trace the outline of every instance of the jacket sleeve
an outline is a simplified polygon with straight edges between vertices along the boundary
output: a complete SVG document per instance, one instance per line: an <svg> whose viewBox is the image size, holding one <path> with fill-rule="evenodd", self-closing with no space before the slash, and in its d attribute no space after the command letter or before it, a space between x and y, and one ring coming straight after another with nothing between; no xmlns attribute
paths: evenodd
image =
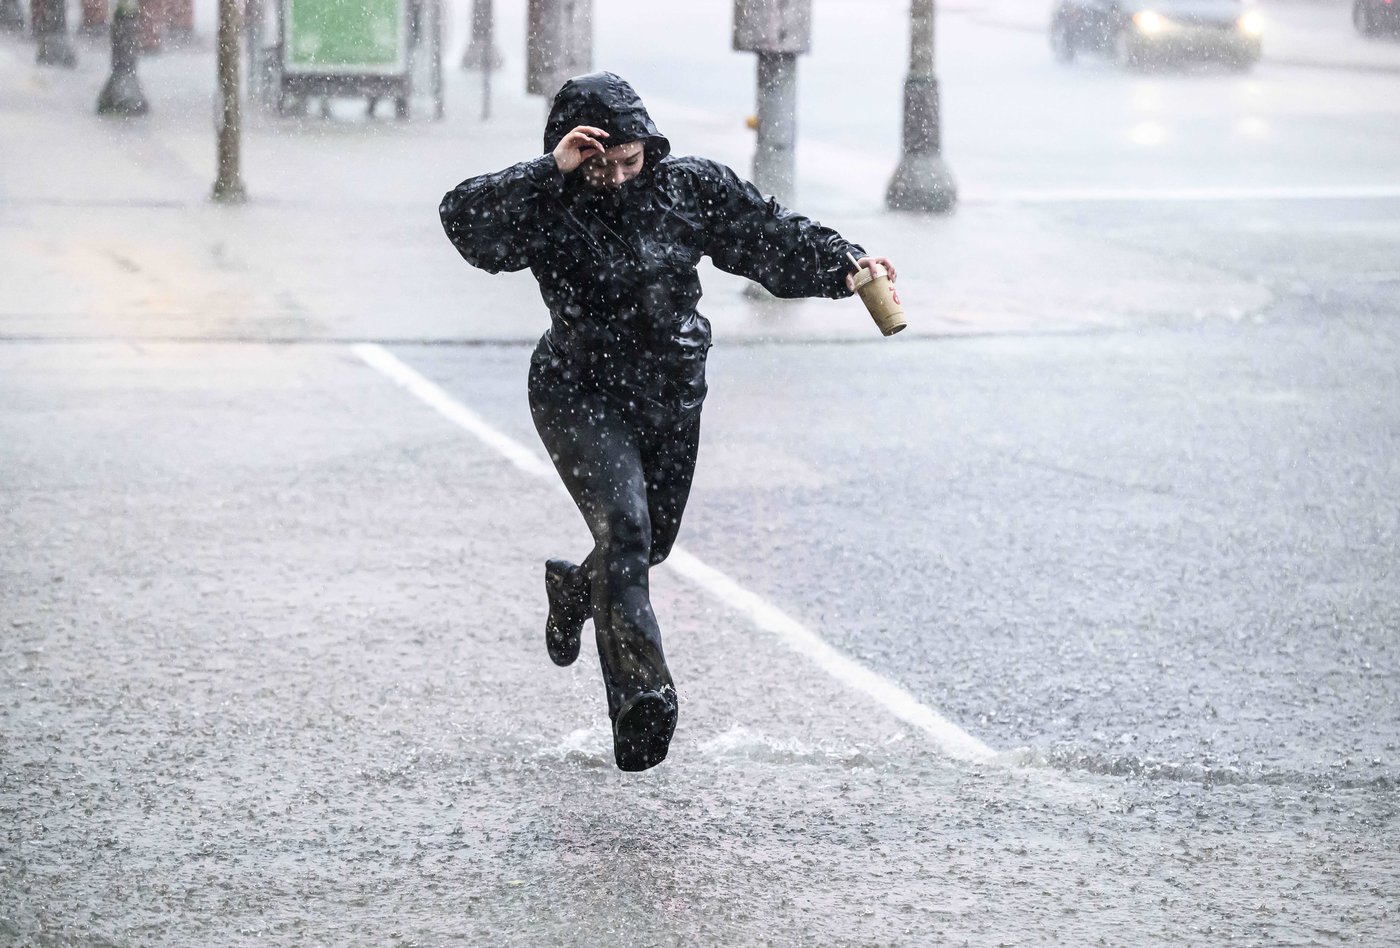
<svg viewBox="0 0 1400 948"><path fill-rule="evenodd" d="M463 258L472 265L492 273L521 270L529 266L545 247L548 229L544 204L562 192L564 180L552 155L546 154L498 172L467 179L445 195L439 209L446 234Z"/></svg>
<svg viewBox="0 0 1400 948"><path fill-rule="evenodd" d="M854 270L846 254L862 257L865 251L833 230L780 205L775 199L764 197L753 184L740 178L731 168L715 162L697 160L695 168L708 239L707 253L718 268L756 281L779 298L813 297L843 298L851 295L845 284L845 276Z"/></svg>

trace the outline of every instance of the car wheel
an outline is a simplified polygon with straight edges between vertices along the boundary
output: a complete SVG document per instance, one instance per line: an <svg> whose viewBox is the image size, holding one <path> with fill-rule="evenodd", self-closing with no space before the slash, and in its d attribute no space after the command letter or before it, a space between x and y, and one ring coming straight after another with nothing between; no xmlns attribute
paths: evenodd
<svg viewBox="0 0 1400 948"><path fill-rule="evenodd" d="M1073 62L1076 52L1072 34L1067 23L1061 18L1057 18L1052 23L1050 31L1050 44L1055 61L1067 64Z"/></svg>

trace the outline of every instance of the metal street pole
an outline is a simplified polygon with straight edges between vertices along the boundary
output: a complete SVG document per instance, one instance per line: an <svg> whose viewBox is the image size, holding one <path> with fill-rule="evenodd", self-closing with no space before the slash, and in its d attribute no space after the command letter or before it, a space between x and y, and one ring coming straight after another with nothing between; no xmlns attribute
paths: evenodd
<svg viewBox="0 0 1400 948"><path fill-rule="evenodd" d="M18 0L0 0L0 31L9 32L19 32L23 30L25 23L23 11Z"/></svg>
<svg viewBox="0 0 1400 948"><path fill-rule="evenodd" d="M173 39L177 43L190 43L195 39L194 26L194 5L193 0L174 0L167 8L168 21L166 25L167 38Z"/></svg>
<svg viewBox="0 0 1400 948"><path fill-rule="evenodd" d="M527 48L527 92L551 99L566 80L592 69L592 0L529 0Z"/></svg>
<svg viewBox="0 0 1400 948"><path fill-rule="evenodd" d="M80 6L82 18L78 31L82 36L100 36L108 31L108 5L106 0L81 0Z"/></svg>
<svg viewBox="0 0 1400 948"><path fill-rule="evenodd" d="M268 107L270 83L267 71L267 61L264 38L265 32L265 8L263 0L247 0L245 7L244 26L247 34L246 41L248 61L247 72L250 101L261 107Z"/></svg>
<svg viewBox="0 0 1400 948"><path fill-rule="evenodd" d="M472 15L472 29L471 40L464 54L461 64L463 70L500 68L502 64L501 54L494 44L494 17L492 0L474 0Z"/></svg>
<svg viewBox="0 0 1400 948"><path fill-rule="evenodd" d="M753 168L753 181L760 191L775 196L781 204L790 205L794 197L797 81L797 57L795 53L775 52L758 52L757 57L756 141Z"/></svg>
<svg viewBox="0 0 1400 948"><path fill-rule="evenodd" d="M486 2L487 14L483 24L482 40L483 48L480 65L482 76L482 121L489 121L491 114L492 86L493 70L499 65L499 56L494 43L494 19L490 14L489 0L477 0L478 4Z"/></svg>
<svg viewBox="0 0 1400 948"><path fill-rule="evenodd" d="M430 54L431 77L430 85L433 102L433 120L442 120L445 112L443 65L444 6L441 0L432 0L429 8L431 13Z"/></svg>
<svg viewBox="0 0 1400 948"><path fill-rule="evenodd" d="M941 153L939 106L939 93L934 61L935 19L934 0L911 0L910 67L904 90L903 155L887 190L886 205L893 210L948 212L955 206L957 194L956 186Z"/></svg>
<svg viewBox="0 0 1400 948"><path fill-rule="evenodd" d="M217 43L218 108L216 113L217 133L217 174L212 193L213 200L220 203L234 204L243 202L247 197L240 175L240 146L239 15L239 0L219 0L219 11Z"/></svg>
<svg viewBox="0 0 1400 948"><path fill-rule="evenodd" d="M774 197L779 203L791 205L795 191L795 163L797 80L797 56L810 51L812 11L812 0L735 0L732 46L734 50L755 52L757 58L756 113L750 123L756 132L752 180L760 191ZM769 302L775 299L759 283L749 283L743 292L751 300Z"/></svg>
<svg viewBox="0 0 1400 948"><path fill-rule="evenodd" d="M32 27L38 42L36 60L37 64L67 68L76 68L77 56L67 34L66 0L33 0L31 7L31 17Z"/></svg>
<svg viewBox="0 0 1400 948"><path fill-rule="evenodd" d="M166 0L139 0L141 48L143 55L154 55L162 50L164 29L166 22Z"/></svg>
<svg viewBox="0 0 1400 948"><path fill-rule="evenodd" d="M812 11L812 0L735 0L732 48L739 51L751 51L757 54L756 129L753 181L760 190L777 198L780 203L791 204L795 189L795 160L797 81L797 56L810 51Z"/></svg>
<svg viewBox="0 0 1400 948"><path fill-rule="evenodd" d="M120 0L112 15L111 32L111 73L98 98L97 109L98 114L127 116L144 115L148 110L148 104L137 78L137 67L139 56L139 17L134 0Z"/></svg>

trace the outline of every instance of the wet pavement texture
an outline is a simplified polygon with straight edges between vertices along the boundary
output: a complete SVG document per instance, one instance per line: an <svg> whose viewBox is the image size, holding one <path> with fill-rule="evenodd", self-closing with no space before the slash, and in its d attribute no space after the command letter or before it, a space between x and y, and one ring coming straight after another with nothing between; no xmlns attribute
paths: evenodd
<svg viewBox="0 0 1400 948"><path fill-rule="evenodd" d="M913 329L881 340L856 302L750 305L736 280L706 271L703 309L716 323L704 441L682 545L994 748L990 761L963 763L663 566L652 589L682 707L669 761L640 776L615 771L594 650L561 671L543 650L543 560L584 554L588 533L561 489L531 478L365 365L347 343L375 339L509 436L538 451L523 396L529 348L546 321L528 277L472 274L440 237L433 212L443 189L537 149L542 106L521 96L518 56L499 77L498 117L481 133L475 77L449 72L447 123L248 118L248 207L216 210L203 202L213 169L205 49L142 60L154 114L140 126L95 122L92 54L74 74L38 73L0 36L0 133L49 160L14 163L0 179L0 257L14 274L0 300L0 713L0 945L518 945L1389 944L1400 921L1400 504L1400 200L1247 196L1252 188L1397 187L1394 75L1264 61L1254 73L1123 74L1102 63L1061 69L1023 15L952 3L939 23L946 152L968 199L951 218L890 217L877 209L898 145L900 55L875 55L908 5L892 0L818 0L816 49L801 62L799 206L900 262ZM599 6L598 60L632 79L678 147L747 167L753 59L727 51L728 3L666 6L619 0ZM1387 52L1332 31L1315 55L1385 67ZM518 50L523 15L502 14L502 46ZM1195 202L1173 188L1229 191ZM1298 4L1289 22L1324 23Z"/></svg>
<svg viewBox="0 0 1400 948"><path fill-rule="evenodd" d="M336 348L6 346L6 417L42 416L6 441L7 523L28 542L6 548L5 725L5 924L13 937L53 944L449 943L672 944L724 941L788 944L1252 939L1268 943L1382 938L1394 923L1395 787L1228 771L1091 768L1033 747L978 766L951 764L922 739L812 670L723 608L659 570L655 592L682 698L682 722L670 761L642 778L613 771L599 684L588 654L571 670L555 670L542 651L541 560L581 542L563 493L513 474L507 465ZM878 575L880 563L860 561L845 523L832 523L796 549L732 532L724 547L754 552L735 574L847 645L823 590L848 564ZM904 668L968 697L965 616L924 620L920 600L884 641L904 650ZM699 484L690 545L705 555L738 484ZM746 462L731 409L713 406L705 477ZM503 376L514 354L466 349L450 363L462 378ZM1007 674L993 700L1013 702L1055 696L1055 686ZM801 492L749 510L755 521L806 507ZM763 565L782 564L806 597L771 587ZM1113 680L1111 654L1080 666L1080 681ZM1182 731L1239 734L1240 722L1182 720ZM721 390L742 388L741 360L730 358L714 379ZM1094 708L1132 715L1128 681ZM58 374L42 404L25 401L26 381ZM962 721L989 741L1016 736L993 721ZM1044 632L1083 633L1051 608ZM1039 727L1085 747L1059 718ZM1162 720L1160 704L1139 706L1138 725ZM804 361L842 350L795 352Z"/></svg>
<svg viewBox="0 0 1400 948"><path fill-rule="evenodd" d="M728 345L718 320L702 458L683 544L812 626L836 645L901 682L995 748L1027 746L1067 767L1113 772L1159 770L1207 779L1394 787L1400 724L1396 630L1400 625L1400 418L1400 273L1377 272L1384 250L1367 255L1357 242L1396 249L1400 230L1367 225L1388 212L1341 202L1297 222L1291 209L1178 208L1130 215L1113 207L1091 218L1100 233L1125 242L1153 233L1160 253L1220 260L1268 286L1277 303L1228 316L1187 313L1122 331L923 340L871 338L866 344ZM404 350L404 357L527 444L533 434L520 392L528 351ZM1264 222L1289 236L1285 245L1244 239ZM787 318L843 303L793 304Z"/></svg>
<svg viewBox="0 0 1400 948"><path fill-rule="evenodd" d="M968 496L965 479L880 453L883 473L873 476L850 423L806 463L813 482L782 490L807 449L788 416L811 411L797 383L856 368L885 387L903 371L948 375L957 399L996 402L987 385L1015 374L1028 404L1054 403L1025 360L1054 376L1071 349L1104 350L1109 340L1086 336L1045 346L983 339L904 347L767 347L721 353L687 543L860 657L895 675L1007 754L984 766L952 765L918 736L828 681L736 617L659 570L655 592L682 698L682 723L670 761L641 779L612 770L599 684L589 661L557 671L542 653L540 563L583 542L563 493L527 479L336 348L7 346L7 518L27 544L6 554L5 720L6 922L12 933L60 944L304 941L435 944L455 939L564 944L754 941L784 944L1217 939L1294 942L1383 936L1394 923L1396 787L1359 761L1340 771L1310 757L1346 753L1394 714L1393 642L1377 641L1376 674L1318 692L1355 651L1324 628L1297 630L1252 618L1220 629L1203 620L1230 608L1249 618L1253 603L1223 593L1177 606L1200 625L1094 620L1095 603L1125 611L1176 575L1182 551L1143 535L1115 542L1139 567L1107 571L1099 598L1085 602L1071 537L1097 528L1062 497L1066 587L1042 597L1034 630L1005 584L1020 550L1050 559L1042 543L1008 544L994 532L957 556L969 531L928 522L962 508L1009 523L1043 505L1027 485L1045 472L969 449L967 467L1011 468ZM496 383L509 396L523 351L406 349L402 354L490 412ZM1225 332L1135 336L1154 350L1189 347L1192 372L1203 341L1230 355ZM911 520L934 533L952 565L903 555ZM884 410L872 393L860 427L927 414ZM1132 490L1096 480L1078 488L1098 504ZM71 380L26 403L35 374ZM1143 734L1130 746L1095 736L1122 726ZM922 498L917 519L896 498L912 487ZM1346 628L1348 641L1364 641L1370 618Z"/></svg>

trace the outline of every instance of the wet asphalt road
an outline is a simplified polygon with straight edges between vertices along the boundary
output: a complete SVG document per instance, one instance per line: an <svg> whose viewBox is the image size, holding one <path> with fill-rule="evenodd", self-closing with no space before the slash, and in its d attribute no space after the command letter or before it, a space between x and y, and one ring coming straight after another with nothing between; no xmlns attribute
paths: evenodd
<svg viewBox="0 0 1400 948"><path fill-rule="evenodd" d="M1161 268L1107 280L1097 308L1048 332L988 310L985 334L829 343L757 343L732 282L707 282L716 329L701 461L682 544L994 748L991 762L963 764L664 568L653 591L682 701L682 724L669 762L639 778L612 769L600 684L590 651L568 671L549 665L540 644L542 559L583 553L587 535L568 501L370 370L342 344L308 338L298 345L128 338L110 313L73 338L7 340L0 348L0 527L0 676L0 943L52 945L828 944L1389 944L1400 921L1400 574L1400 201L982 203L927 227L967 259L1016 248L1030 272L1045 266L1033 244L971 240L1017 222L1018 232ZM1392 79L1262 70L1257 76L1123 77L1097 67L1057 73L1034 35L963 32L945 77L964 90L949 132L964 180L988 194L1106 182L1139 187L1133 168L1154 167L1163 186L1392 182L1393 109L1381 96L1347 98ZM523 393L528 346L465 343L392 349L495 427L534 448ZM812 202L876 230L867 195L839 189L851 152L808 163ZM1048 112L1033 100L1007 122L1008 87L1071 103L1072 135L1023 121ZM625 65L645 71L685 30L646 31L656 43ZM935 278L911 276L912 304L942 316ZM1228 304L1196 306L1188 274L1231 291ZM234 265L219 271L235 292L268 292ZM845 106L813 131L827 135L867 116ZM1025 64L979 84L974 66ZM884 168L886 143L873 142L860 163ZM827 318L809 302L773 319ZM869 84L898 66L881 60L860 73Z"/></svg>
<svg viewBox="0 0 1400 948"><path fill-rule="evenodd" d="M1299 943L1384 930L1393 916L1400 718L1400 558L1400 311L1396 273L1382 270L1377 234L1396 247L1393 207L1313 206L1302 220L1291 206L1051 213L1061 227L1091 221L1126 243L1150 233L1161 251L1228 264L1270 285L1277 302L1237 318L1187 316L1126 330L825 345L727 345L718 325L702 458L682 543L1004 753L998 762L1055 778L1045 795L1063 805L1059 792L1106 794L1114 817L1086 838L1177 840L1189 851L1207 834L1212 856L1191 859L1188 888L1201 894L1200 863L1226 859L1225 888L1240 892L1250 865L1277 870L1254 880L1273 893L1320 880L1293 860L1341 873L1323 888L1370 907L1339 909L1348 923L1331 930L1316 917L1301 927L1205 900L1192 937ZM532 443L522 392L527 349L403 347L398 354L519 441ZM1038 812L1012 831L1077 836L1084 816ZM715 623L666 622L667 641L705 649ZM1130 943L1164 935L1135 923L1119 933ZM875 719L871 741L902 733L893 721ZM1276 233L1278 240L1245 241L1243 231ZM1048 933L1032 925L1017 934L1038 941ZM556 554L581 554L580 534ZM757 664L740 644L735 667ZM1325 853L1339 844L1348 854L1334 865ZM1220 246L1251 248L1222 259ZM684 695L686 666L674 665Z"/></svg>
<svg viewBox="0 0 1400 948"><path fill-rule="evenodd" d="M868 345L716 347L703 458L684 538L688 549L815 627L834 644L890 675L996 748L1030 746L1076 767L1103 770L1166 768L1288 781L1392 782L1396 776L1400 607L1400 321L1392 302L1343 317L1310 300L1293 300L1244 321L1068 336L874 342ZM520 402L523 352L409 351L399 354L527 442L532 433Z"/></svg>
<svg viewBox="0 0 1400 948"><path fill-rule="evenodd" d="M589 654L569 671L550 666L540 644L540 561L584 542L563 493L527 477L336 347L103 343L5 346L7 524L26 544L6 548L4 929L15 944L922 944L926 943L1384 943L1394 925L1396 798L1393 746L1380 746L1395 707L1384 577L1369 577L1388 535L1369 488L1394 470L1329 483L1316 508L1362 511L1369 530L1342 544L1305 503L1279 504L1274 480L1241 490L1236 424L1320 330L1285 322L1062 337L717 349L702 471L684 542L1004 752L981 766L950 761L929 740L818 672L726 607L659 570L653 586L684 713L670 760L641 778L612 769L601 691ZM522 348L403 347L398 352L509 433L520 433ZM1226 469L1219 479L1179 476L1147 446L1104 437L1116 424L1190 429L1195 457ZM1289 382L1347 417L1344 445L1366 440L1358 386L1310 384ZM811 401L863 365L840 390L863 407L817 425ZM1283 542L1312 530L1330 554L1296 576ZM1350 613L1316 624L1304 600L1342 601ZM947 450L911 451L910 423ZM889 388L921 392L915 405L886 404ZM1291 440L1257 434L1276 458ZM1371 366L1361 346L1331 350ZM1178 394L1203 378L1212 397ZM1078 474L1087 457L1112 476Z"/></svg>

